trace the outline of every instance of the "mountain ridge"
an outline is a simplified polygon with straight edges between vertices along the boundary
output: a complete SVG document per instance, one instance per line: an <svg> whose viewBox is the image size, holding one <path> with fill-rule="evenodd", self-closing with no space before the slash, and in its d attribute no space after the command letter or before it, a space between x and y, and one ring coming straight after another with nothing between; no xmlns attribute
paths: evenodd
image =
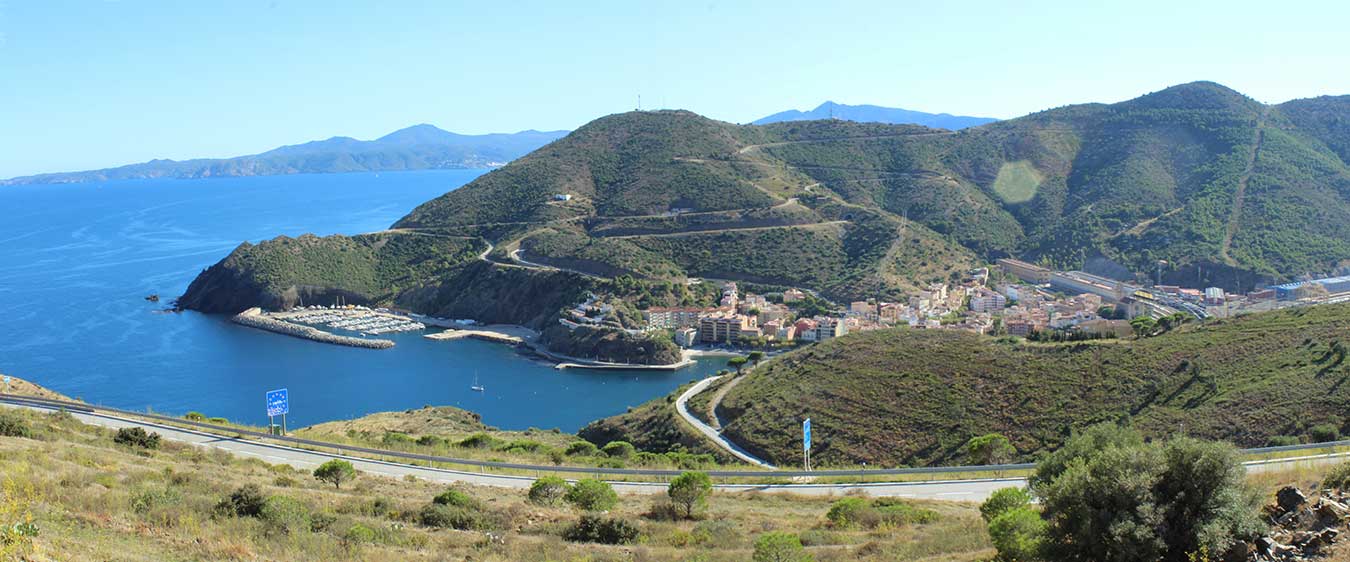
<svg viewBox="0 0 1350 562"><path fill-rule="evenodd" d="M760 125L789 121L817 120L834 118L862 122L875 122L895 124L912 124L954 130L977 126L998 121L993 118L955 115L947 113L931 113L901 108L894 108L868 104L852 105L826 101L813 109L804 111L794 109L778 112L753 121L749 124Z"/></svg>
<svg viewBox="0 0 1350 562"><path fill-rule="evenodd" d="M0 180L0 185L55 184L128 179L169 178L184 179L214 177L276 175L300 173L339 173L343 172L481 168L501 165L565 135L567 131L547 131L527 130L514 133L493 133L477 135L457 134L425 123L403 128L369 141L342 136L283 146L255 154L224 158L203 158L183 160L159 159L105 169L37 174Z"/></svg>

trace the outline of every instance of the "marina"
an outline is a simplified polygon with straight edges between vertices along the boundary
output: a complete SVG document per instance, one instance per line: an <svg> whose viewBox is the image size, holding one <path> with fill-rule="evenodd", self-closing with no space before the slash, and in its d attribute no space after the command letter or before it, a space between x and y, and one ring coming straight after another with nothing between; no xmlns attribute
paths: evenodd
<svg viewBox="0 0 1350 562"><path fill-rule="evenodd" d="M355 332L365 335L376 335L424 330L427 326L420 322L384 309L372 309L361 306L333 307L311 306L288 310L290 311L268 314L274 319L313 326L325 326L329 328Z"/></svg>

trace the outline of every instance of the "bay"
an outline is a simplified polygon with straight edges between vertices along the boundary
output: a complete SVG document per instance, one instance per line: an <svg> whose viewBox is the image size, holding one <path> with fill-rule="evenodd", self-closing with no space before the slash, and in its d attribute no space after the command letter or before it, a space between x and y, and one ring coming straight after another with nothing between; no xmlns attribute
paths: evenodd
<svg viewBox="0 0 1350 562"><path fill-rule="evenodd" d="M201 270L219 260L242 241L256 242L279 235L364 233L384 229L418 204L467 183L487 170L441 170L435 171L301 175L180 180L165 179L0 188L0 370L95 404L179 414L194 411L252 424L265 425L264 392L285 386L291 393L290 427L428 405L452 405L480 413L487 424L510 429L534 427L574 431L589 421L620 412L723 367L725 360L710 358L676 372L558 370L520 355L508 346L474 340L432 341L413 333L387 335L398 343L390 350L357 349L316 343L240 327L220 315L162 312ZM487 391L480 393L468 389L476 372ZM159 293L160 304L143 299Z"/></svg>

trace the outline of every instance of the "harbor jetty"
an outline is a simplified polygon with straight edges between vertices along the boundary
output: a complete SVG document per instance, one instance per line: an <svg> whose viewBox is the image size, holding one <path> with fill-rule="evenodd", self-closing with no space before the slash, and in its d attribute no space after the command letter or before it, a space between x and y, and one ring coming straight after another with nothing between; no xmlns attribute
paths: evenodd
<svg viewBox="0 0 1350 562"><path fill-rule="evenodd" d="M465 338L470 338L506 344L517 345L525 342L524 338L519 336L495 331L464 329L456 329L425 335L424 337L428 339L437 340L453 340Z"/></svg>
<svg viewBox="0 0 1350 562"><path fill-rule="evenodd" d="M337 335L308 326L296 324L267 316L258 306L247 310L233 317L233 322L245 326L324 343L374 349L386 349L392 347L396 344L392 340L378 339L369 339Z"/></svg>

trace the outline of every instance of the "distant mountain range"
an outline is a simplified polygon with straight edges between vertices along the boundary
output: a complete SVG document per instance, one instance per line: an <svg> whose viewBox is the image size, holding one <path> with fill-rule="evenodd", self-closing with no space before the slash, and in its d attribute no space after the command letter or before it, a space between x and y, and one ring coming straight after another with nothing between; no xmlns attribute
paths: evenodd
<svg viewBox="0 0 1350 562"><path fill-rule="evenodd" d="M147 162L99 170L43 174L0 180L0 185L51 184L146 178L193 178L346 172L484 168L501 166L567 134L567 131L525 131L507 134L464 135L446 131L426 123L399 130L374 140L364 141L348 137L334 137L324 140L285 146L259 154L220 159L196 159L181 161L158 159Z"/></svg>
<svg viewBox="0 0 1350 562"><path fill-rule="evenodd" d="M913 124L952 130L957 130L998 121L992 118L950 115L945 113L936 114L897 108L893 108L870 105L847 105L828 101L809 111L790 110L777 113L755 120L752 124L760 125L788 121L802 121L834 118L858 122L871 122L895 124Z"/></svg>

